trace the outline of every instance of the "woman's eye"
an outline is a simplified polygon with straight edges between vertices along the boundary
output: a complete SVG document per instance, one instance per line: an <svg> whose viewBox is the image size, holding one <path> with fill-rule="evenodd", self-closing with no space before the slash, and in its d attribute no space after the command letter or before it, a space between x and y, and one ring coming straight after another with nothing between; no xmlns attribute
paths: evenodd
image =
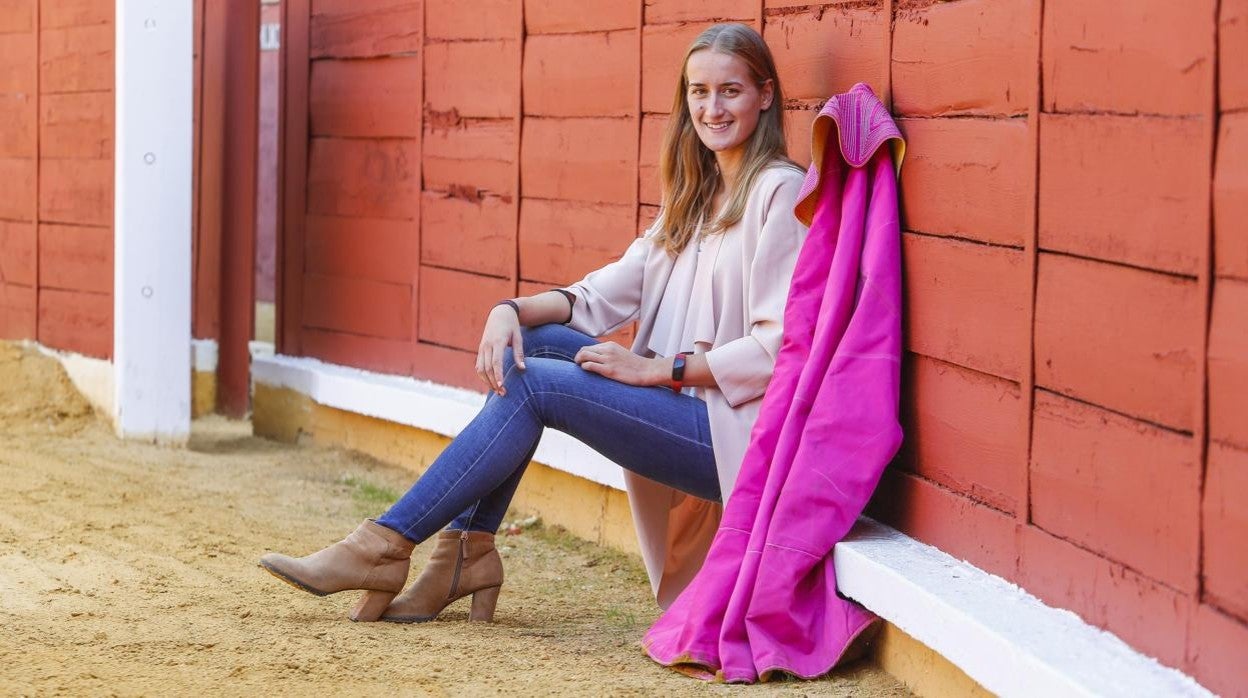
<svg viewBox="0 0 1248 698"><path fill-rule="evenodd" d="M737 88L727 88L723 90L725 96L733 97L740 93Z"/></svg>

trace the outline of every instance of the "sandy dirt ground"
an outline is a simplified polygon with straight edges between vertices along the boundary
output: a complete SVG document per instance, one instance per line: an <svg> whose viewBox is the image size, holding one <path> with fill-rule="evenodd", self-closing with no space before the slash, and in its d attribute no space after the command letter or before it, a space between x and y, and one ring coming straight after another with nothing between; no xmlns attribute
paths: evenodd
<svg viewBox="0 0 1248 698"><path fill-rule="evenodd" d="M404 471L350 452L284 445L252 437L248 423L214 418L199 420L187 449L119 442L74 390L57 363L27 349L0 342L0 695L316 694L321 695L676 695L733 694L873 696L908 696L901 684L868 663L857 663L822 681L775 683L746 687L705 684L655 665L641 654L639 638L657 613L638 562L538 525L501 540L507 577L494 624L467 623L467 600L450 607L436 622L418 625L354 624L344 618L355 593L315 598L279 582L258 568L255 560L268 549L303 555L342 537L366 516L378 513L411 479ZM429 547L422 545L413 560L419 566Z"/></svg>

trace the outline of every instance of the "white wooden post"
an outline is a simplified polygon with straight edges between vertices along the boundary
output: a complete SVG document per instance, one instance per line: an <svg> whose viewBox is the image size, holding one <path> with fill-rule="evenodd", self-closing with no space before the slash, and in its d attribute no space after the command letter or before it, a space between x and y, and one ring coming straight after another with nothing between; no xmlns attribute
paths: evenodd
<svg viewBox="0 0 1248 698"><path fill-rule="evenodd" d="M191 285L193 25L192 0L116 0L115 107L114 314L115 427L120 437L183 444L189 435L191 408Z"/></svg>

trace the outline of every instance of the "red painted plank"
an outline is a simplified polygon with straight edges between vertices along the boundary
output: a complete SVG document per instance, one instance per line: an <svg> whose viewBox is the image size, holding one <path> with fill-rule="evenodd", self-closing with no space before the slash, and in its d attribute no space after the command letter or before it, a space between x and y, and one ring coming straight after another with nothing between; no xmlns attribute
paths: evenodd
<svg viewBox="0 0 1248 698"><path fill-rule="evenodd" d="M639 8L633 3L610 0L526 0L524 7L524 16L527 35L542 34L608 31L636 27Z"/></svg>
<svg viewBox="0 0 1248 698"><path fill-rule="evenodd" d="M895 111L900 114L929 116L959 114L1013 115L1027 113L1034 99L1039 25L1038 0L1004 3L987 0L964 0L956 3L920 3L917 8L898 10L893 38L892 70Z"/></svg>
<svg viewBox="0 0 1248 698"><path fill-rule="evenodd" d="M36 227L34 223L18 222L0 220L0 283L5 283L32 286L36 283Z"/></svg>
<svg viewBox="0 0 1248 698"><path fill-rule="evenodd" d="M749 22L756 19L760 10L758 0L645 0L644 20L646 24L658 24L697 21L738 21Z"/></svg>
<svg viewBox="0 0 1248 698"><path fill-rule="evenodd" d="M1023 251L905 233L903 237L903 259L907 281L905 292L907 348L914 352L1015 381L1023 379L1027 360L1027 280Z"/></svg>
<svg viewBox="0 0 1248 698"><path fill-rule="evenodd" d="M423 41L421 31L424 6L415 0L404 2L389 2L383 8L371 3L363 5L356 0L312 0L308 34L308 49L311 58L331 57L356 58L420 52ZM283 40L288 32L288 27L283 27Z"/></svg>
<svg viewBox="0 0 1248 698"><path fill-rule="evenodd" d="M470 352L431 344L419 343L413 347L413 374L416 378L484 393L487 387L475 373L476 350Z"/></svg>
<svg viewBox="0 0 1248 698"><path fill-rule="evenodd" d="M627 204L634 204L637 125L633 119L563 119L529 118L525 120L521 147L521 172L525 195L539 198Z"/></svg>
<svg viewBox="0 0 1248 698"><path fill-rule="evenodd" d="M257 183L259 59L260 8L247 0L235 0L228 4L217 30L226 32L224 75L227 86L223 115L222 170L229 174L223 186L222 206L222 281L220 291L221 323L218 345L217 390L217 407L224 415L241 419L247 416L251 393L249 341L254 337Z"/></svg>
<svg viewBox="0 0 1248 698"><path fill-rule="evenodd" d="M38 294L38 341L46 346L100 358L111 358L113 341L112 332L113 299L111 295L77 291L70 291L44 288Z"/></svg>
<svg viewBox="0 0 1248 698"><path fill-rule="evenodd" d="M1025 478L1027 455L1027 401L1023 400L1019 386L1015 383L922 356L907 355L902 412L906 437L901 460L908 469L949 489L1008 513L1016 513L1025 495L1018 486Z"/></svg>
<svg viewBox="0 0 1248 698"><path fill-rule="evenodd" d="M112 90L114 81L114 52L115 30L111 24L45 30L40 33L39 88L41 94L91 91Z"/></svg>
<svg viewBox="0 0 1248 698"><path fill-rule="evenodd" d="M33 33L0 34L0 93L13 93L34 94L37 88L38 68L37 37Z"/></svg>
<svg viewBox="0 0 1248 698"><path fill-rule="evenodd" d="M304 327L389 339L404 340L411 339L411 286L357 278L337 277L308 273L304 277L303 304L303 323Z"/></svg>
<svg viewBox="0 0 1248 698"><path fill-rule="evenodd" d="M1208 237L1212 138L1208 124L1198 120L1082 115L1070 116L1043 114L1040 126L1039 247L1166 271L1194 275L1201 269Z"/></svg>
<svg viewBox="0 0 1248 698"><path fill-rule="evenodd" d="M510 280L486 277L464 272L422 266L420 274L419 305L419 336L421 340L473 352L477 349L486 317L498 300L513 297L516 288Z"/></svg>
<svg viewBox="0 0 1248 698"><path fill-rule="evenodd" d="M304 252L308 194L307 183L309 144L308 129L309 115L308 104L310 20L310 0L290 0L282 3L282 26L281 57L284 72L281 82L283 91L281 141L279 148L283 182L279 197L278 222L280 255L277 271L277 350L285 354L302 355L302 301L301 296L305 266Z"/></svg>
<svg viewBox="0 0 1248 698"><path fill-rule="evenodd" d="M424 264L448 267L506 278L510 278L515 273L516 259L515 227L516 215L514 204L504 202L496 196L478 197L425 192L422 207L420 261Z"/></svg>
<svg viewBox="0 0 1248 698"><path fill-rule="evenodd" d="M520 43L515 40L502 41L452 42L431 44L426 47L424 76L425 80L424 106L426 117L435 120L467 117L500 118L515 116L518 96L516 92L516 77L520 70L521 60Z"/></svg>
<svg viewBox="0 0 1248 698"><path fill-rule="evenodd" d="M410 284L417 262L419 230L415 222L383 219L309 215L306 224L306 244L304 255L306 272L311 274L368 279L399 284Z"/></svg>
<svg viewBox="0 0 1248 698"><path fill-rule="evenodd" d="M890 17L882 2L875 7L816 7L813 11L784 14L767 18L763 34L773 53L786 99L823 99L848 90L856 83L865 82L879 95L887 97L889 77L888 37Z"/></svg>
<svg viewBox="0 0 1248 698"><path fill-rule="evenodd" d="M1215 0L1175 3L1168 0L1104 0L1092 4L1078 0L1050 0L1044 4L1043 95L1045 110L1062 112L1095 111L1161 114L1206 114L1213 99Z"/></svg>
<svg viewBox="0 0 1248 698"><path fill-rule="evenodd" d="M41 159L39 171L39 213L40 221L86 225L111 226L113 222L113 186L114 166L112 160L86 159Z"/></svg>
<svg viewBox="0 0 1248 698"><path fill-rule="evenodd" d="M36 185L37 175L36 161L32 158L0 158L0 182L4 182L6 186L0 187L0 219L34 221L36 213Z"/></svg>
<svg viewBox="0 0 1248 698"><path fill-rule="evenodd" d="M1013 517L950 491L914 475L898 471L890 467L885 473L868 509L868 514L915 538L991 573L1010 579L1015 578L1018 553L1020 524Z"/></svg>
<svg viewBox="0 0 1248 698"><path fill-rule="evenodd" d="M1213 181L1215 245L1214 255L1217 273L1248 280L1248 112L1223 115L1220 120L1215 171ZM1242 22L1248 26L1248 16Z"/></svg>
<svg viewBox="0 0 1248 698"><path fill-rule="evenodd" d="M469 3L458 0L425 0L426 38L432 40L507 39L519 36L523 0L479 0Z"/></svg>
<svg viewBox="0 0 1248 698"><path fill-rule="evenodd" d="M1248 392L1248 282L1218 279L1214 286L1208 349L1208 432L1211 439L1220 439L1248 449L1248 403L1244 400Z"/></svg>
<svg viewBox="0 0 1248 698"><path fill-rule="evenodd" d="M1030 237L1035 188L1035 162L1029 155L1030 129L1024 120L936 119L904 119L899 121L907 140L907 154L901 174L901 191L905 228L933 234L946 234L998 244L1022 247Z"/></svg>
<svg viewBox="0 0 1248 698"><path fill-rule="evenodd" d="M113 155L114 117L114 94L110 91L43 95L39 101L40 154L46 158L68 158L111 159Z"/></svg>
<svg viewBox="0 0 1248 698"><path fill-rule="evenodd" d="M1248 625L1243 618L1235 618L1207 604L1198 604L1194 610L1189 635L1188 657L1184 669L1203 685L1219 695L1229 698L1242 698L1248 694L1248 662L1244 662L1244 648L1248 646Z"/></svg>
<svg viewBox="0 0 1248 698"><path fill-rule="evenodd" d="M659 206L662 198L659 164L664 133L669 117L665 115L645 115L641 122L639 161L639 202Z"/></svg>
<svg viewBox="0 0 1248 698"><path fill-rule="evenodd" d="M423 148L424 189L445 192L479 192L481 196L492 194L506 198L512 197L515 182L514 157L516 150L517 129L514 120L495 120L461 119L451 125L431 125L429 120L425 121Z"/></svg>
<svg viewBox="0 0 1248 698"><path fill-rule="evenodd" d="M52 2L40 2L39 22L42 29L85 26L112 23L114 19L114 11L115 3L108 0L56 0Z"/></svg>
<svg viewBox="0 0 1248 698"><path fill-rule="evenodd" d="M813 107L821 102L815 102L808 105L802 105L803 108L790 108L785 110L783 117L786 144L789 156L803 168L808 168L812 157L812 126L819 111Z"/></svg>
<svg viewBox="0 0 1248 698"><path fill-rule="evenodd" d="M1242 618L1248 619L1248 546L1243 545L1248 538L1248 510L1243 505L1243 499L1248 490L1248 450L1217 442L1211 442L1208 449L1206 482L1202 509L1203 549L1203 579L1206 598Z"/></svg>
<svg viewBox="0 0 1248 698"><path fill-rule="evenodd" d="M331 363L384 373L410 375L413 367L412 346L409 340L394 340L329 331L313 328L303 328L301 332L302 355Z"/></svg>
<svg viewBox="0 0 1248 698"><path fill-rule="evenodd" d="M1196 282L1104 263L1042 253L1039 258L1035 314L1035 385L1177 429L1192 430L1197 412L1195 401L1202 303Z"/></svg>
<svg viewBox="0 0 1248 698"><path fill-rule="evenodd" d="M113 235L110 227L72 226L40 224L38 234L39 282L42 289L54 288L65 290L85 291L111 295L114 281L114 254Z"/></svg>
<svg viewBox="0 0 1248 698"><path fill-rule="evenodd" d="M1221 0L1219 4L1220 13L1218 31L1219 58L1218 63L1219 87L1218 93L1220 110L1225 111L1248 108L1248 0Z"/></svg>
<svg viewBox="0 0 1248 698"><path fill-rule="evenodd" d="M424 129L423 153L425 157L468 160L493 160L511 163L516 147L516 129L513 119L486 120L480 119L460 119L450 124L441 124L435 121L425 120Z"/></svg>
<svg viewBox="0 0 1248 698"><path fill-rule="evenodd" d="M37 330L36 313L37 295L33 287L6 283L0 283L0 339L14 340L35 339Z"/></svg>
<svg viewBox="0 0 1248 698"><path fill-rule="evenodd" d="M423 161L424 177L424 187L428 190L445 194L450 192L475 197L495 196L509 202L513 199L512 191L515 186L515 165L511 162L492 160L474 161L470 160L427 157Z"/></svg>
<svg viewBox="0 0 1248 698"><path fill-rule="evenodd" d="M410 220L417 218L419 211L419 147L413 140L379 140L314 138L310 140L307 182L308 213L386 218Z"/></svg>
<svg viewBox="0 0 1248 698"><path fill-rule="evenodd" d="M35 29L35 13L39 0L0 0L0 33L9 33L30 32Z"/></svg>
<svg viewBox="0 0 1248 698"><path fill-rule="evenodd" d="M628 87L640 79L636 73L638 44L635 29L605 33L534 36L526 40L523 63L523 88L524 114L529 115L578 117L583 116L630 116L637 108L635 91ZM594 66L592 72L584 68L588 65Z"/></svg>
<svg viewBox="0 0 1248 698"><path fill-rule="evenodd" d="M1040 390L1036 395L1031 465L1032 521L1043 529L1187 593L1195 593L1197 584L1201 466L1190 438Z"/></svg>
<svg viewBox="0 0 1248 698"><path fill-rule="evenodd" d="M635 214L632 205L611 205L532 199L524 199L520 211L519 234L520 278L565 285L577 281L590 271L617 259L636 236L634 225Z"/></svg>
<svg viewBox="0 0 1248 698"><path fill-rule="evenodd" d="M6 125L0 131L0 158L33 158L36 154L36 144L38 117L34 95L29 93L0 93L0 123Z"/></svg>
<svg viewBox="0 0 1248 698"><path fill-rule="evenodd" d="M650 228L657 219L661 208L657 206L641 205L638 212L638 235L641 235Z"/></svg>
<svg viewBox="0 0 1248 698"><path fill-rule="evenodd" d="M1191 598L1173 589L1033 526L1023 528L1017 583L1047 604L1072 611L1088 623L1110 631L1137 649L1172 666L1182 664L1188 624L1194 604Z"/></svg>
<svg viewBox="0 0 1248 698"><path fill-rule="evenodd" d="M223 200L226 181L224 166L225 140L225 113L227 97L226 60L226 32L222 30L227 4L203 2L198 9L198 40L200 45L199 110L195 135L199 156L195 172L195 237L192 261L194 280L192 331L194 337L219 341L221 326L222 239L224 211ZM301 81L294 73L288 86L298 85L306 90L306 74ZM278 313L283 312L284 304L278 304ZM306 97L299 101L306 107ZM306 112L302 121L306 127ZM302 182L298 191L304 191Z"/></svg>
<svg viewBox="0 0 1248 698"><path fill-rule="evenodd" d="M642 68L642 112L669 114L679 87L683 58L693 40L711 24L705 22L646 26L643 31L641 64Z"/></svg>
<svg viewBox="0 0 1248 698"><path fill-rule="evenodd" d="M421 63L419 57L393 57L361 60L318 60L312 62L309 92L310 129L313 136L391 137L417 137L420 133L420 99Z"/></svg>

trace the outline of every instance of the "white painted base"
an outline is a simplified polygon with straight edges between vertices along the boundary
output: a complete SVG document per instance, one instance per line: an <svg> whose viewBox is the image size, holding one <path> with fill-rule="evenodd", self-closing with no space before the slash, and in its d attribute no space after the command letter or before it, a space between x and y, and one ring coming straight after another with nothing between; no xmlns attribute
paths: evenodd
<svg viewBox="0 0 1248 698"><path fill-rule="evenodd" d="M1145 696L1213 696L1190 677L1134 650L1116 636L1084 622L1072 612L1047 606L1019 587L879 523L864 517L835 549L834 558L839 589L950 661L987 689L1001 696L1120 696L1130 698Z"/></svg>
<svg viewBox="0 0 1248 698"><path fill-rule="evenodd" d="M314 359L280 355L266 356L252 354L252 382L290 389L306 395L319 404L418 428L451 437L456 436L481 408L486 398L483 394L406 377L374 373L353 368L323 363ZM570 436L549 429L541 439L534 460L588 480L619 489L625 488L621 468Z"/></svg>
<svg viewBox="0 0 1248 698"><path fill-rule="evenodd" d="M1006 696L1208 696L1212 695L1187 676L1137 652L1115 636L1087 624L1069 611L1049 607L1018 587L865 517L833 552L840 590L949 660L990 691ZM253 382L298 391L320 404L455 437L483 405L484 395L410 378L368 372L309 359L280 356L252 356ZM557 469L622 490L622 469L576 440L552 429L545 434L534 459Z"/></svg>
<svg viewBox="0 0 1248 698"><path fill-rule="evenodd" d="M115 418L114 391L114 365L106 360L48 348L37 342L23 342L24 346L33 347L42 353L59 361L75 387L93 407L111 421Z"/></svg>

